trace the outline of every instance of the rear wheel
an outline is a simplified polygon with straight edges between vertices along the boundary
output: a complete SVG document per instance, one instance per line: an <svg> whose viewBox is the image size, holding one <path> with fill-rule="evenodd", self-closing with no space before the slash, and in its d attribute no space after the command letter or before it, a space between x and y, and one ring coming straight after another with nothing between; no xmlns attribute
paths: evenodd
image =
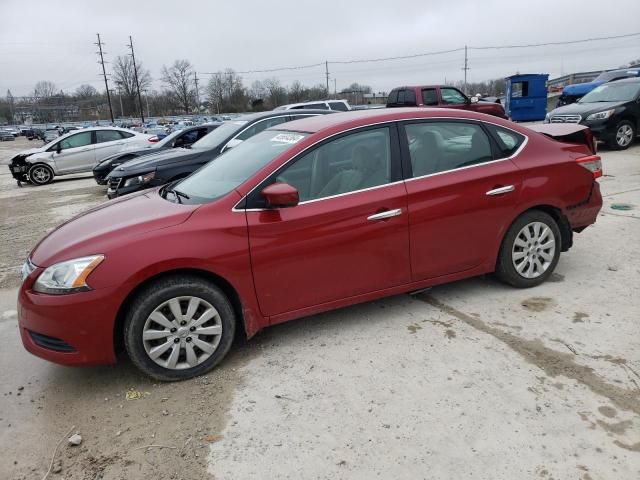
<svg viewBox="0 0 640 480"><path fill-rule="evenodd" d="M621 150L627 149L632 143L634 139L636 134L634 126L632 123L626 120L623 120L616 125L615 130L615 134L609 143L609 146L614 149Z"/></svg>
<svg viewBox="0 0 640 480"><path fill-rule="evenodd" d="M506 283L519 288L526 288L539 285L549 277L555 268L559 259L561 247L561 233L555 220L547 213L537 210L531 210L523 214L512 224L504 238L500 250L496 268L496 273L499 279Z"/></svg>
<svg viewBox="0 0 640 480"><path fill-rule="evenodd" d="M142 292L133 302L125 319L124 336L126 349L133 363L146 374L156 379L168 381L184 380L207 372L215 367L227 354L234 338L236 321L234 311L227 297L214 285L196 276L181 275L160 280Z"/></svg>
<svg viewBox="0 0 640 480"><path fill-rule="evenodd" d="M29 178L32 184L40 186L40 185L44 185L49 183L53 180L54 174L53 170L49 166L42 164L37 164L32 166L29 170Z"/></svg>

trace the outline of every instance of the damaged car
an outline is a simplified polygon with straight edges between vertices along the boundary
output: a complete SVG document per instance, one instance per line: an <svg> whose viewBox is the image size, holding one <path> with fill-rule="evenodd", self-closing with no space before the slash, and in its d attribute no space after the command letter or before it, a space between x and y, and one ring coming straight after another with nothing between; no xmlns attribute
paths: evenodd
<svg viewBox="0 0 640 480"><path fill-rule="evenodd" d="M9 167L12 176L17 180L19 185L23 182L28 182L38 186L50 183L55 176L78 173L91 172L95 165L103 159L109 156L128 149L137 149L149 145L150 135L141 134L125 129L110 127L95 127L72 132L57 138L41 147L23 151L12 158Z"/></svg>

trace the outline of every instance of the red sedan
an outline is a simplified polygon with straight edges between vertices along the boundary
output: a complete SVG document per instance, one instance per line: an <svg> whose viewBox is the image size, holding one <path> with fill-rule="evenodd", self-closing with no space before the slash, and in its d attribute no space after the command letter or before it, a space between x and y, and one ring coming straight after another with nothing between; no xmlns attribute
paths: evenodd
<svg viewBox="0 0 640 480"><path fill-rule="evenodd" d="M603 174L589 129L579 126L540 126L543 134L492 116L463 111L413 108L340 113L287 123L263 132L241 143L184 180L106 203L62 225L39 243L25 264L19 298L19 324L24 347L37 356L69 366L114 363L118 347L123 345L134 363L150 376L167 381L187 378L209 371L226 356L237 329L250 337L266 326L340 307L491 272L515 287L532 287L549 278L562 252L570 248L574 234L594 223L602 203L597 177Z"/></svg>

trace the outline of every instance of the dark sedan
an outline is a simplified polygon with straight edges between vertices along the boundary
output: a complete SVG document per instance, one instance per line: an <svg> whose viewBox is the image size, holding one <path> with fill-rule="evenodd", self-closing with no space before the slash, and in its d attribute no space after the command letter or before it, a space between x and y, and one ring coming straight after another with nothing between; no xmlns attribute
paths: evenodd
<svg viewBox="0 0 640 480"><path fill-rule="evenodd" d="M629 79L619 80L598 86L575 103L557 108L548 114L545 121L549 123L579 123L589 127L598 139L606 143L610 148L622 150L630 146L640 130L640 78L631 78Z"/></svg>
<svg viewBox="0 0 640 480"><path fill-rule="evenodd" d="M268 128L287 122L333 112L329 110L305 110L303 111L272 111L243 115L225 123L192 145L190 149L182 149L165 151L131 160L125 164L113 169L107 178L108 187L107 196L113 198L148 188L155 187L187 176L225 151L239 144L245 140Z"/></svg>
<svg viewBox="0 0 640 480"><path fill-rule="evenodd" d="M150 147L142 149L122 152L106 158L94 167L93 172L94 178L99 185L103 185L107 183L107 175L115 168L128 161L141 156L146 155L154 154L164 150L181 147L188 148L223 123L217 122L187 128L187 129L175 131Z"/></svg>

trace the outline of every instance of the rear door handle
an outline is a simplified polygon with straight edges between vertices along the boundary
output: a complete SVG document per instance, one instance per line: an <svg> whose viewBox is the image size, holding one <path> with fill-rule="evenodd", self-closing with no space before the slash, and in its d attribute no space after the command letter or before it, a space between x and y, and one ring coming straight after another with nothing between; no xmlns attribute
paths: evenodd
<svg viewBox="0 0 640 480"><path fill-rule="evenodd" d="M499 195L511 192L515 190L515 189L514 185L509 185L507 186L506 186L495 188L486 192L487 197L488 196L492 196Z"/></svg>
<svg viewBox="0 0 640 480"><path fill-rule="evenodd" d="M371 215L371 216L367 217L367 220L372 221L382 220L394 217L402 214L402 210L400 209L393 209L395 210L390 210Z"/></svg>

